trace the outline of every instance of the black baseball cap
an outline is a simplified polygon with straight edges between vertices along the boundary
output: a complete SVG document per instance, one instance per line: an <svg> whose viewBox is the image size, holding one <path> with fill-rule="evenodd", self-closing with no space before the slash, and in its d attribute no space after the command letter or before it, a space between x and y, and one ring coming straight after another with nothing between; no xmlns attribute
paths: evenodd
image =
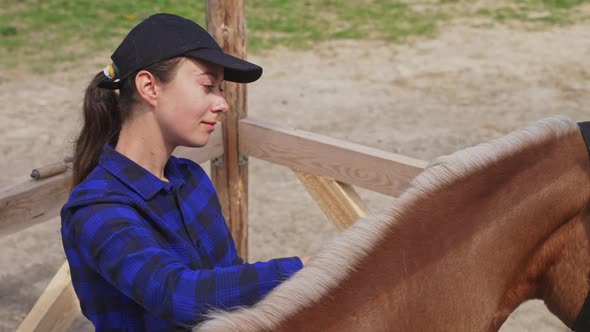
<svg viewBox="0 0 590 332"><path fill-rule="evenodd" d="M262 67L225 53L208 32L195 22L173 14L159 13L149 17L133 28L114 52L111 57L116 75L106 75L107 72L105 68L105 77L97 86L113 90L120 88L120 82L134 73L151 65L174 57L183 56L209 62L224 67L224 79L231 82L246 83L256 81L262 74Z"/></svg>

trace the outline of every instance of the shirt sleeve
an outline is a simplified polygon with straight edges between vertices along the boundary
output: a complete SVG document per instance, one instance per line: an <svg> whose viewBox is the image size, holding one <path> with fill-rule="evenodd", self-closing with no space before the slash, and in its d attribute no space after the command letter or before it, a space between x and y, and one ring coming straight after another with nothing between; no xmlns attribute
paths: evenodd
<svg viewBox="0 0 590 332"><path fill-rule="evenodd" d="M132 207L114 203L103 203L90 205L78 209L63 224L65 236L74 243L83 260L116 288L155 315L185 325L191 325L201 320L206 312L213 308L227 310L237 306L248 306L257 302L275 287L303 267L298 257L283 258L250 264L246 263L227 267L197 270L193 270L184 264L172 253L159 244L159 240L142 217Z"/></svg>

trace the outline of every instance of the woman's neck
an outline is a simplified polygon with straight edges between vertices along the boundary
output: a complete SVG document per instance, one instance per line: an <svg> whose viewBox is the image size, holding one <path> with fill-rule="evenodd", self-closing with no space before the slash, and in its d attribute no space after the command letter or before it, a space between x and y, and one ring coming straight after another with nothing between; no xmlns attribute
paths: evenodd
<svg viewBox="0 0 590 332"><path fill-rule="evenodd" d="M164 181L168 181L164 173L165 166L174 149L174 147L168 145L164 140L159 128L153 120L149 114L142 114L141 116L130 119L122 126L121 130L115 150L124 155L147 170L160 179Z"/></svg>

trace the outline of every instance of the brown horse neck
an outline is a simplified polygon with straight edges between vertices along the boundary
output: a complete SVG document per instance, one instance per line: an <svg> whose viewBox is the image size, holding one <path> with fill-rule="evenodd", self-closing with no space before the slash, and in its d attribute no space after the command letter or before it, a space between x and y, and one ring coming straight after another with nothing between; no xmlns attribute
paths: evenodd
<svg viewBox="0 0 590 332"><path fill-rule="evenodd" d="M515 279L516 280L508 290L505 295L501 306L495 315L490 331L497 331L517 306L529 299L540 299L544 301L549 310L559 318L563 323L572 328L590 288L589 284L590 264L590 209L585 209L553 233L539 248L532 257L526 267Z"/></svg>
<svg viewBox="0 0 590 332"><path fill-rule="evenodd" d="M579 215L590 199L590 165L585 145L577 131L556 140L537 142L485 166L481 171L471 173L458 180L449 181L438 189L420 185L414 198L407 199L413 191L400 198L404 208L387 234L352 273L342 283L342 287L334 290L315 305L305 309L285 322L285 331L295 331L305 326L313 326L318 331L356 331L363 324L370 324L370 331L386 331L393 326L400 330L458 330L485 331L493 318L497 328L519 303L536 295L538 281L534 277L541 275L543 265L555 250L549 250L524 274L518 274L542 244L573 217ZM572 235L566 234L561 242L566 243L566 238ZM441 177L433 176L434 181Z"/></svg>

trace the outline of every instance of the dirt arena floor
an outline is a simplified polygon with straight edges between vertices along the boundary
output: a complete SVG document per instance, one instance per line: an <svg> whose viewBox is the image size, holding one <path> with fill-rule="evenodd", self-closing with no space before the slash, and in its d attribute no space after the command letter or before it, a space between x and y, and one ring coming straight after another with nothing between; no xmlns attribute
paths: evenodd
<svg viewBox="0 0 590 332"><path fill-rule="evenodd" d="M587 107L590 101L590 25L584 24L535 32L522 29L497 26L492 29L462 24L446 27L437 38L416 40L402 45L389 45L383 42L340 41L324 43L309 51L294 51L278 48L249 58L265 67L264 77L249 87L249 116L279 123L284 125L426 160L458 150L504 134L549 115L566 114L578 121L590 119ZM0 76L11 77L0 82L0 186L26 181L32 168L59 160L70 148L70 143L79 126L78 119L82 93L91 75L110 62L106 51L68 71L40 76L16 73ZM289 169L258 160L250 159L250 260L266 260L274 257L310 254L336 235L335 228L328 223ZM64 259L59 233L59 219L48 222L0 239L0 331L13 331L28 312ZM538 301L530 301L519 308L502 328L503 332L530 331L569 331ZM373 211L394 203L393 198L359 190ZM91 327L79 318L71 331L92 331Z"/></svg>

